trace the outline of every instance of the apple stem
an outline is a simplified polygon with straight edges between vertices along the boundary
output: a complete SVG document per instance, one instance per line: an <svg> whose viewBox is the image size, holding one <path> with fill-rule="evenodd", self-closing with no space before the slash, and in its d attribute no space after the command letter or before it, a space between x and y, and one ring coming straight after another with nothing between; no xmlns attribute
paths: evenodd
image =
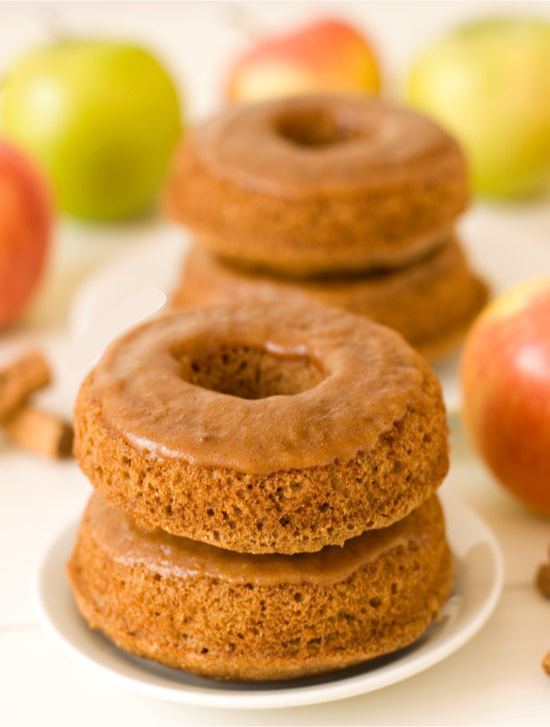
<svg viewBox="0 0 550 727"><path fill-rule="evenodd" d="M254 40L260 36L262 32L258 18L253 12L251 12L249 7L239 3L222 3L220 7L221 15L221 19L224 25L250 40Z"/></svg>

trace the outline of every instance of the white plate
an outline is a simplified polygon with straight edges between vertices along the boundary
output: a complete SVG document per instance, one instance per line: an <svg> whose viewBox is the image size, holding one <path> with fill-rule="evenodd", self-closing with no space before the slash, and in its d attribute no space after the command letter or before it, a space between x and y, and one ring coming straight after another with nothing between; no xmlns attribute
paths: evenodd
<svg viewBox="0 0 550 727"><path fill-rule="evenodd" d="M138 291L154 286L169 295L178 278L185 254L190 244L189 236L178 228L159 222L156 228L151 228L151 239L124 253L87 280L78 291L73 300L69 317L70 331L74 340L86 330L90 324ZM520 280L550 268L550 246L539 240L519 236L514 227L506 224L506 220L497 222L494 214L490 215L484 210L474 210L468 214L461 226L462 239L474 266L488 280L493 293L499 293ZM449 413L460 409L460 392L458 378L459 351L435 368L442 385L446 405Z"/></svg>
<svg viewBox="0 0 550 727"><path fill-rule="evenodd" d="M253 684L210 680L159 665L151 661L127 654L98 632L90 630L77 610L65 573L65 567L75 541L77 526L73 525L54 541L46 552L36 577L34 599L40 621L45 629L58 645L85 667L114 683L146 695L189 704L222 708L272 708L304 705L341 699L375 690L400 681L430 667L449 655L473 637L489 617L497 603L503 584L503 563L499 547L492 533L483 521L463 504L446 496L442 496L447 524L448 537L455 559L457 572L454 593L444 608L441 621L432 624L426 633L411 646L396 653L332 675L282 682L268 682Z"/></svg>

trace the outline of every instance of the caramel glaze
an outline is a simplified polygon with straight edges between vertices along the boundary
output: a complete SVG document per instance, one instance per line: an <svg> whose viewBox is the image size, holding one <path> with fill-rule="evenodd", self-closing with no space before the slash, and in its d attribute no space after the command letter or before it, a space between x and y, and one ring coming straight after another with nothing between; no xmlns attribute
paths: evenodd
<svg viewBox="0 0 550 727"><path fill-rule="evenodd" d="M383 193L384 185L417 180L419 176L437 177L444 169L458 165L462 168L462 155L455 141L434 122L419 114L377 99L339 95L314 95L233 108L195 128L190 137L201 162L212 175L255 191L287 199L313 199L326 195L351 194L380 189ZM300 143L286 134L285 129L292 125L314 130L316 125L334 127L335 140L322 144Z"/></svg>
<svg viewBox="0 0 550 727"><path fill-rule="evenodd" d="M305 303L255 303L249 306L233 305L182 310L141 325L112 343L91 375L91 396L101 405L104 424L122 436L135 450L166 458L175 458L193 466L216 467L252 474L266 474L351 461L360 452L368 452L420 396L420 385L426 370L426 363L396 332L339 309ZM269 396L261 399L246 399L202 388L185 380L186 372L182 362L188 354L233 344L264 350L282 358L306 358L317 365L322 373L322 382L298 394Z"/></svg>
<svg viewBox="0 0 550 727"><path fill-rule="evenodd" d="M347 541L343 547L328 546L315 553L288 555L254 555L237 553L181 537L173 536L158 528L152 531L137 526L133 520L121 510L108 506L102 494L97 491L91 498L84 517L95 541L108 557L129 566L140 565L163 577L190 578L215 578L227 583L272 586L283 584L299 585L305 583L327 586L344 581L353 573L397 547L429 548L436 549L444 542L444 522L438 498L434 496L401 521L381 530L370 531Z"/></svg>

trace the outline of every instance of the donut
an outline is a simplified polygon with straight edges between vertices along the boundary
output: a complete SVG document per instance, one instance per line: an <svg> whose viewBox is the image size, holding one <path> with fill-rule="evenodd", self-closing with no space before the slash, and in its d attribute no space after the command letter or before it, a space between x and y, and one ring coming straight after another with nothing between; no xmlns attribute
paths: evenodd
<svg viewBox="0 0 550 727"><path fill-rule="evenodd" d="M168 215L191 229L200 244L221 255L258 268L295 276L308 276L323 273L353 272L400 267L448 238L454 221L468 203L467 167L459 145L434 122L417 113L374 98L339 95L311 95L234 107L193 129L178 148L164 198Z"/></svg>
<svg viewBox="0 0 550 727"><path fill-rule="evenodd" d="M75 406L75 455L83 472L112 505L123 509L140 524L239 552L266 553L314 552L327 545L339 545L367 530L384 527L404 517L434 493L449 469L445 410L438 380L425 360L394 331L339 309L311 303L257 303L249 306L228 305L179 310L136 327L112 343L82 385Z"/></svg>
<svg viewBox="0 0 550 727"><path fill-rule="evenodd" d="M91 627L100 630L126 651L208 677L239 680L277 680L335 671L401 648L415 641L438 615L450 593L453 579L453 565L445 537L443 515L435 495L397 524L350 539L342 548L329 546L318 553L293 556L239 554L155 530L142 529L122 511L109 507L100 493L95 493L87 506L67 572L80 610Z"/></svg>
<svg viewBox="0 0 550 727"><path fill-rule="evenodd" d="M253 300L312 300L346 309L354 313L366 316L401 333L410 344L416 348L432 362L442 358L454 349L475 317L487 302L488 288L472 271L461 247L455 238L450 239L413 265L391 271L367 275L330 277L299 280L259 272L236 266L208 251L195 246L185 259L180 279L171 300L173 308L201 305L212 305Z"/></svg>

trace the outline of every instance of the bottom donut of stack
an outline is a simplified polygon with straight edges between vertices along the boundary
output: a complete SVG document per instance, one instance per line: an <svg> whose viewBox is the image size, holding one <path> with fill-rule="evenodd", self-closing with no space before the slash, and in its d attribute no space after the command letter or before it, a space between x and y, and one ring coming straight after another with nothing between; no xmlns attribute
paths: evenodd
<svg viewBox="0 0 550 727"><path fill-rule="evenodd" d="M208 677L241 680L268 680L287 679L333 671L403 648L418 638L438 615L453 587L453 562L445 537L444 517L436 495L399 522L381 530L371 531L347 541L343 547L329 546L316 553L292 555L253 555L241 554L172 535L158 529L151 531L141 528L123 512L108 505L100 493L93 494L82 521L75 549L67 568L79 609L91 627L101 630L126 651Z"/></svg>
<svg viewBox="0 0 550 727"><path fill-rule="evenodd" d="M343 276L330 276L301 279L285 278L262 271L248 270L197 246L192 249L186 259L171 302L174 308L257 300L265 301L276 300L314 301L341 308L366 317L400 332L407 341L433 362L447 356L460 342L476 316L487 302L488 289L484 281L474 273L459 240L453 236L429 254L405 267L391 271Z"/></svg>

